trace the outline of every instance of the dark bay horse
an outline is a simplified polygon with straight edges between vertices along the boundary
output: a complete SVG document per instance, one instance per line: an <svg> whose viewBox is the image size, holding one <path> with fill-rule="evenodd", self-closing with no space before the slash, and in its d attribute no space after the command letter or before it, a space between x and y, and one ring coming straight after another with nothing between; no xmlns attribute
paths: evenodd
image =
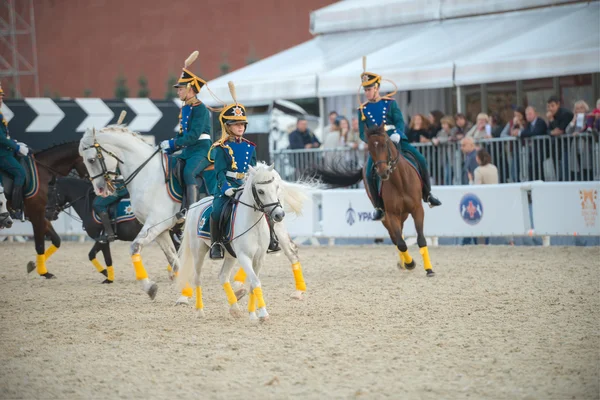
<svg viewBox="0 0 600 400"><path fill-rule="evenodd" d="M434 277L426 240L423 232L424 222L424 210L422 204L422 185L417 171L400 152L388 136L383 126L375 126L366 130L368 149L378 176L382 180L381 191L385 207L385 217L382 221L388 232L393 243L398 247L401 264L407 269L411 270L415 268L415 262L408 252L407 246L403 237L403 228L405 220L412 215L417 233L417 240L424 263L424 267L428 277ZM317 168L313 171L316 178L334 187L343 187L355 184L364 178L363 169L350 170L342 165L329 165Z"/></svg>
<svg viewBox="0 0 600 400"><path fill-rule="evenodd" d="M27 265L28 273L36 269L39 275L48 279L55 278L53 274L49 273L46 266L46 261L61 246L61 240L49 221L45 218L49 183L55 176L67 176L74 168L81 177L87 176L87 171L78 150L79 142L69 142L35 153L34 157L38 171L39 187L37 194L24 200L24 215L31 223L33 227L35 247L37 255L36 262L30 261ZM44 240L47 234L53 244L46 250Z"/></svg>

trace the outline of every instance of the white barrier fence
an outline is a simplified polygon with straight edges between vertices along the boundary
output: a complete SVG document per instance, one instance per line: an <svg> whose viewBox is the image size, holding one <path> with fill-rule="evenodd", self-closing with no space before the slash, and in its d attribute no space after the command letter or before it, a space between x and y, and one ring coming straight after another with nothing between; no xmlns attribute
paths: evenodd
<svg viewBox="0 0 600 400"><path fill-rule="evenodd" d="M600 182L571 182L557 183L532 182L528 183L467 186L434 186L434 191L444 205L431 209L425 206L425 234L429 237L526 236L534 233L539 236L600 236L600 222L598 194L600 190ZM326 190L313 192L302 216L287 216L285 222L292 237L371 238L389 237L382 224L371 220L372 206L363 188L344 190ZM80 223L63 212L53 226L60 236L85 235ZM0 230L0 236L33 236L31 224L16 222L11 229ZM404 232L406 237L416 236L413 220L409 217L405 224ZM529 194L531 198L531 216L530 211Z"/></svg>

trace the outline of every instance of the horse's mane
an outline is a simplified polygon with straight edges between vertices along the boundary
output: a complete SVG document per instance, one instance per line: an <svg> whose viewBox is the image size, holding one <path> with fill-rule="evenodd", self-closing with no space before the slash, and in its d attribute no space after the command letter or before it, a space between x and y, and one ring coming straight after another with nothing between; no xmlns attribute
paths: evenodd
<svg viewBox="0 0 600 400"><path fill-rule="evenodd" d="M95 134L101 134L105 133L126 134L132 137L149 146L152 146L145 141L140 133L131 130L124 124L119 125L114 123L113 125L109 125L99 130L94 133L94 130L88 128L82 137L80 144L80 150L83 150L83 147L87 147L93 145Z"/></svg>
<svg viewBox="0 0 600 400"><path fill-rule="evenodd" d="M366 137L368 137L376 135L381 135L385 134L385 130L383 126L373 125L375 126L368 127L365 133Z"/></svg>
<svg viewBox="0 0 600 400"><path fill-rule="evenodd" d="M64 141L42 150L36 151L35 154L38 155L45 152L48 152L56 150L60 147L72 145L77 146L79 143L79 141Z"/></svg>

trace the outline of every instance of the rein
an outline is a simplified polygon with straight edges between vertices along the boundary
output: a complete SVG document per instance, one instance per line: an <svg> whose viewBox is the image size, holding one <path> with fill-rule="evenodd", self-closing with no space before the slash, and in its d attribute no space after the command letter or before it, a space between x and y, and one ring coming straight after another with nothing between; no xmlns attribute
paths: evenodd
<svg viewBox="0 0 600 400"><path fill-rule="evenodd" d="M67 209L80 200L89 197L89 189L85 194L78 197L74 200L70 202L67 202L61 206L58 203L58 188L56 183L52 187L51 192L49 192L48 197L52 194L54 195L54 203L53 208L49 209L53 212L53 218L55 214L57 218L60 212L64 212L71 217L77 221L82 222L80 219L75 217L69 213L65 212L66 208Z"/></svg>

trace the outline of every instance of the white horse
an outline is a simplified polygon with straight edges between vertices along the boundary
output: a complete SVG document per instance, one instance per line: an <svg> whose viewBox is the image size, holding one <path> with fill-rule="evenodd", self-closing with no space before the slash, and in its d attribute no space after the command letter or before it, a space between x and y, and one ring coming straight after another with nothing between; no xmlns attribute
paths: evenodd
<svg viewBox="0 0 600 400"><path fill-rule="evenodd" d="M134 213L143 226L140 232L132 243L130 253L137 280L141 282L143 290L154 300L158 287L148 276L142 262L141 251L144 246L156 240L173 267L172 273L178 272L179 264L175 248L169 235L169 231L176 223L175 214L179 211L181 204L175 201L169 196L165 186L165 179L161 159L162 155L159 150L146 143L139 135L125 127L112 125L98 131L88 129L82 137L79 150L92 181L96 194L100 196L107 196L113 193L112 179L116 177L117 166L126 183Z"/></svg>
<svg viewBox="0 0 600 400"><path fill-rule="evenodd" d="M275 170L263 163L259 163L256 168L250 167L242 193L237 198L238 203L232 227L233 236L230 240L230 244L250 283L248 306L250 320L268 320L268 314L263 296L261 283L258 277L265 258L270 239L269 228L265 215L270 215L276 226L281 224L285 213L280 199L288 199L287 206L297 213L301 212L305 196L303 192L306 188L300 185L290 184L282 180ZM196 289L196 309L199 316L204 316L201 285L201 271L205 257L210 248L210 239L199 237L197 231L198 224L203 212L211 203L212 199L205 198L193 205L188 213L183 239L179 252L181 267L178 279L179 286L182 287L193 279ZM230 281L230 273L237 260L227 252L219 276L219 280L225 291L232 315L238 317L240 313L236 295L233 290ZM284 227L279 233L289 238Z"/></svg>
<svg viewBox="0 0 600 400"><path fill-rule="evenodd" d="M12 218L11 218L7 208L7 200L4 193L4 189L0 184L0 229L6 228L10 228L12 226L13 222Z"/></svg>

